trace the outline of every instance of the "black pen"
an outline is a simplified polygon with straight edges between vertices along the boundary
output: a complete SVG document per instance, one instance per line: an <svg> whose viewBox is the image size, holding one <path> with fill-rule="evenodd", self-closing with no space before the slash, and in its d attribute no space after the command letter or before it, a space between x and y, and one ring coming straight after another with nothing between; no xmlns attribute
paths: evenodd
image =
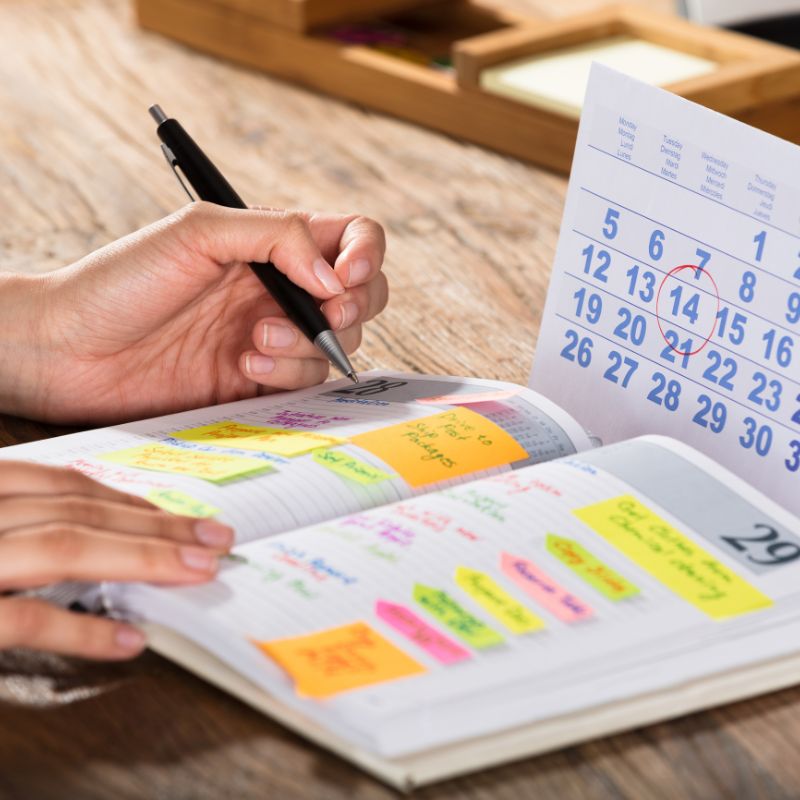
<svg viewBox="0 0 800 800"><path fill-rule="evenodd" d="M162 150L177 178L191 199L195 199L177 172L178 167L201 199L226 207L244 209L248 207L224 177L177 121L167 117L159 105L154 105L148 110L158 126L157 133L162 142ZM255 274L287 316L299 329L329 360L340 371L354 382L358 384L358 377L337 338L315 300L303 289L293 283L270 262L248 264Z"/></svg>

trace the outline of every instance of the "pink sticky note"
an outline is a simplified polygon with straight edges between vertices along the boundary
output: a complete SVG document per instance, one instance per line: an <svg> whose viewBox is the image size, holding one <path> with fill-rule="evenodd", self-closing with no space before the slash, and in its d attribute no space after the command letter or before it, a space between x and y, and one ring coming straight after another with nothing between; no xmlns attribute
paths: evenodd
<svg viewBox="0 0 800 800"><path fill-rule="evenodd" d="M467 405L492 401L497 401L511 398L520 391L517 389L509 389L507 390L492 390L484 392L479 392L459 394L443 395L417 399L417 403L439 405L443 404L452 405Z"/></svg>
<svg viewBox="0 0 800 800"><path fill-rule="evenodd" d="M504 574L542 606L563 622L571 623L592 618L594 613L590 607L565 589L531 561L508 553L501 553L501 568Z"/></svg>
<svg viewBox="0 0 800 800"><path fill-rule="evenodd" d="M470 658L470 653L458 644L442 634L404 606L381 600L377 600L375 610L378 617L398 632L420 647L431 656L443 664L453 664Z"/></svg>

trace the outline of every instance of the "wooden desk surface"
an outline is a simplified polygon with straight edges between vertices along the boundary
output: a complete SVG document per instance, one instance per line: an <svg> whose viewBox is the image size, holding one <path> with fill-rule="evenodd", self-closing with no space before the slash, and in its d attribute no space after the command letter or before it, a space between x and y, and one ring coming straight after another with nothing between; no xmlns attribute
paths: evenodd
<svg viewBox="0 0 800 800"><path fill-rule="evenodd" d="M529 368L562 210L566 181L523 164L215 61L136 30L126 0L0 0L0 270L50 271L168 212L183 201L159 154L147 106L156 101L204 136L225 172L250 202L366 213L385 223L389 238L388 273L392 287L391 307L369 327L357 365L493 377L524 382ZM125 665L90 664L17 652L0 656L0 798L264 798L389 798L394 792L151 653ZM800 765L795 746L800 727L800 688L573 748L420 791L419 798L518 798L787 798L800 796ZM0 419L0 441L7 445L55 433L33 422ZM509 0L506 6L546 11L546 0ZM595 0L559 2L559 14L597 4Z"/></svg>

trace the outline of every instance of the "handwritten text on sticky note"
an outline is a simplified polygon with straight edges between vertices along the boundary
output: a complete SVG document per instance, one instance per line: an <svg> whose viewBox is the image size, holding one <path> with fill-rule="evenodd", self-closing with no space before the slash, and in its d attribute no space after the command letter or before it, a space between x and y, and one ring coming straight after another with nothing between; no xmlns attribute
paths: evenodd
<svg viewBox="0 0 800 800"><path fill-rule="evenodd" d="M283 668L294 680L296 692L300 695L313 698L325 698L346 691L360 688L377 683L424 673L426 669L363 621L292 638L257 643L259 647Z"/></svg>
<svg viewBox="0 0 800 800"><path fill-rule="evenodd" d="M329 470L351 481L364 485L374 484L395 477L390 474L359 459L339 449L321 449L313 452L312 457L315 462Z"/></svg>
<svg viewBox="0 0 800 800"><path fill-rule="evenodd" d="M490 420L469 409L460 408L383 428L353 437L352 443L374 454L388 464L412 486L416 487L511 463L526 458L528 454L515 439Z"/></svg>
<svg viewBox="0 0 800 800"><path fill-rule="evenodd" d="M631 495L624 495L576 510L574 514L602 537L675 593L714 619L730 617L772 605L772 600L762 593L645 505Z"/></svg>
<svg viewBox="0 0 800 800"><path fill-rule="evenodd" d="M456 568L456 583L481 606L514 634L523 634L544 628L544 621L520 603L487 574L464 566Z"/></svg>
<svg viewBox="0 0 800 800"><path fill-rule="evenodd" d="M409 609L402 605L388 602L383 600L377 600L375 608L376 615L395 630L414 643L431 656L441 663L448 664L456 663L470 658L470 652L429 625Z"/></svg>
<svg viewBox="0 0 800 800"><path fill-rule="evenodd" d="M199 518L211 517L220 513L220 509L197 499L186 493L175 489L153 489L146 495L146 499L170 513Z"/></svg>
<svg viewBox="0 0 800 800"><path fill-rule="evenodd" d="M625 599L639 594L638 588L575 541L548 533L546 541L547 551L568 567L593 588L608 599L616 601Z"/></svg>
<svg viewBox="0 0 800 800"><path fill-rule="evenodd" d="M274 471L274 467L259 459L185 449L157 443L144 445L100 455L99 459L136 468L189 476L199 478L213 482L224 482Z"/></svg>
<svg viewBox="0 0 800 800"><path fill-rule="evenodd" d="M173 433L172 437L186 441L208 444L220 447L235 448L258 451L286 457L299 456L321 447L328 447L345 441L339 438L305 430L292 430L246 424L234 421L224 421Z"/></svg>

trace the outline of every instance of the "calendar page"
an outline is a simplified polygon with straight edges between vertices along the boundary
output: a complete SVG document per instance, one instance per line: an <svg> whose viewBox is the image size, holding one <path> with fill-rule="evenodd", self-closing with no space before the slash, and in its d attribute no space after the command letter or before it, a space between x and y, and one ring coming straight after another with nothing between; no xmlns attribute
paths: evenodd
<svg viewBox="0 0 800 800"><path fill-rule="evenodd" d="M561 232L530 386L560 404L606 444L642 434L666 434L704 451L796 514L800 514L800 148L659 89L594 64L580 126Z"/></svg>

